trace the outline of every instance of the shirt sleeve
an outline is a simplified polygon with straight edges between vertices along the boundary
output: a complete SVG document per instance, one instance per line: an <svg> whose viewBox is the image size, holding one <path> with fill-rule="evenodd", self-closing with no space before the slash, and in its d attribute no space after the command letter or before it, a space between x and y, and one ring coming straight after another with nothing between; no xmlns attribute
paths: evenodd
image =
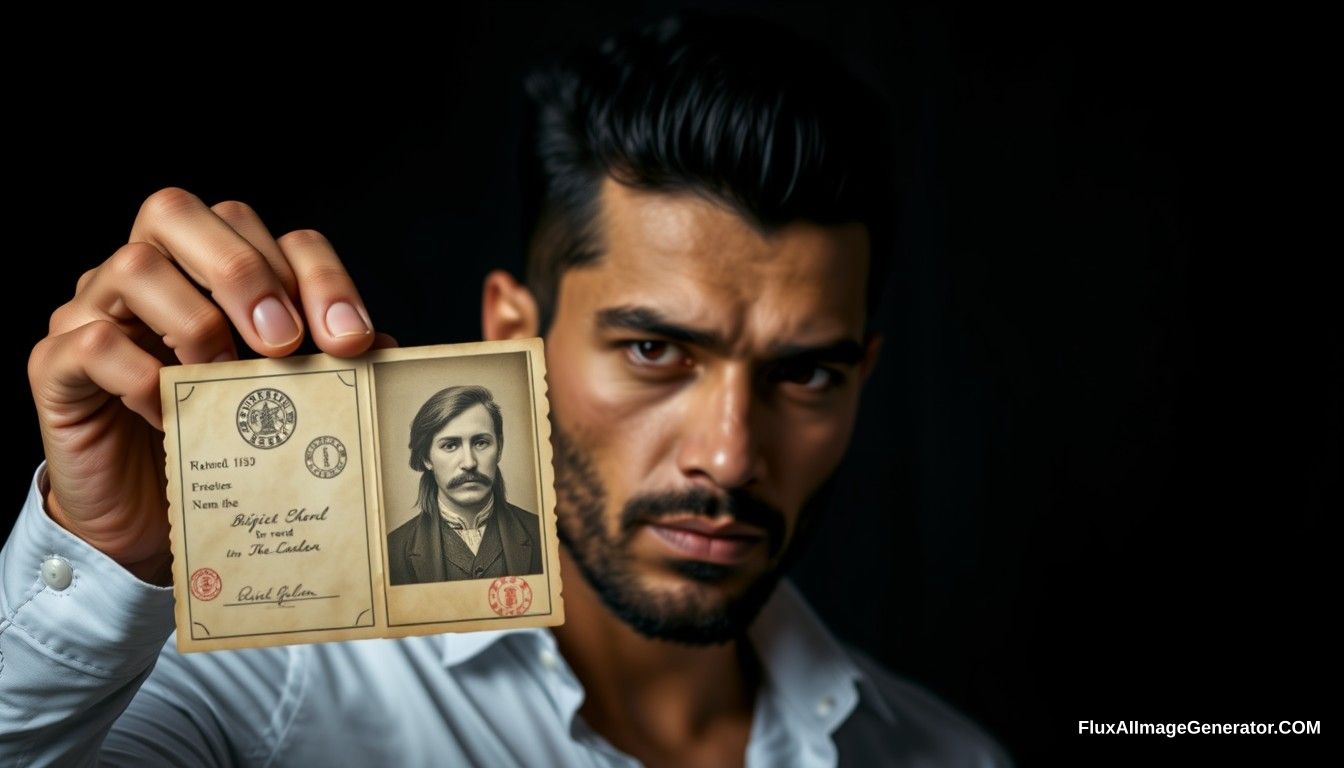
<svg viewBox="0 0 1344 768"><path fill-rule="evenodd" d="M218 747L201 728L189 729L166 706L147 698L137 708L131 747L124 738L116 756L99 754L109 730L124 712L154 668L156 658L173 629L173 590L145 583L100 552L54 523L44 509L45 464L39 466L17 523L0 553L0 765L89 765L111 762L144 763L143 756L154 756L153 764L162 764L166 747L177 751L168 762L209 766Z"/></svg>

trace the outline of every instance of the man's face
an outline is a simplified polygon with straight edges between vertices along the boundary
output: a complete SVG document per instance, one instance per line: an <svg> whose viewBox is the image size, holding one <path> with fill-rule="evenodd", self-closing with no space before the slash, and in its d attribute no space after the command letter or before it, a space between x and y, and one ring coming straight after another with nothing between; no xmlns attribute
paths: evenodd
<svg viewBox="0 0 1344 768"><path fill-rule="evenodd" d="M485 406L477 404L471 406L446 423L433 438L424 468L432 472L441 495L460 507L471 508L480 507L490 495L496 476L499 451L493 421Z"/></svg>
<svg viewBox="0 0 1344 768"><path fill-rule="evenodd" d="M546 346L555 440L560 537L608 606L645 634L690 642L720 642L741 631L775 586L807 504L835 469L851 434L861 383L871 367L877 345L863 340L868 241L863 227L794 224L765 237L732 211L696 196L637 191L607 180L601 198L602 259L564 273Z"/></svg>

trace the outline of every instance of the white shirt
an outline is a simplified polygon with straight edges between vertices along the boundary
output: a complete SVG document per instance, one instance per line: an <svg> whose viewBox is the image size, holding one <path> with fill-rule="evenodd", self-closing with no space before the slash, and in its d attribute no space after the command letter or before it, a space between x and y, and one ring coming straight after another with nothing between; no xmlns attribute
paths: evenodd
<svg viewBox="0 0 1344 768"><path fill-rule="evenodd" d="M170 639L173 618L171 590L146 584L54 523L43 511L36 477L23 511L0 555L0 765L245 765L346 766L633 766L639 764L589 728L578 714L585 692L546 629L526 629L179 655ZM979 728L920 687L895 677L834 639L787 581L776 591L748 634L763 668L745 760L748 766L902 765L907 766L1008 766L1005 753Z"/></svg>

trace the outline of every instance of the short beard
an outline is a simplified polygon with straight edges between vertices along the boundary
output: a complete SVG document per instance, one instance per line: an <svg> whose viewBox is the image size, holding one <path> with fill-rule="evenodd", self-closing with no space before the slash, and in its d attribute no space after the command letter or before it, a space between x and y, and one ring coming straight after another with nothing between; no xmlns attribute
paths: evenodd
<svg viewBox="0 0 1344 768"><path fill-rule="evenodd" d="M834 474L804 506L792 540L785 544L785 519L779 511L742 492L731 492L725 505L712 493L702 490L631 497L622 510L618 536L609 536L605 525L606 491L588 458L551 419L560 539L599 598L619 618L645 637L692 645L718 645L743 636L798 553L797 542L830 494ZM643 588L634 570L628 545L639 528L661 516L683 512L712 518L722 505L737 521L763 529L767 535L768 556L777 560L738 594L716 601L703 597L695 583L670 594ZM709 585L722 583L735 573L734 567L690 559L673 560L669 565L689 581Z"/></svg>

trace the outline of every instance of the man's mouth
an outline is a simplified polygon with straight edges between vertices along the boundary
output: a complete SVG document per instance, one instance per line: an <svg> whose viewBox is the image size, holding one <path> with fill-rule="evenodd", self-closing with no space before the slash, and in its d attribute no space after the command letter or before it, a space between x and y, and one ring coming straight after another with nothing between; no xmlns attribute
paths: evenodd
<svg viewBox="0 0 1344 768"><path fill-rule="evenodd" d="M649 531L663 544L679 556L726 565L733 565L745 561L766 538L765 533L754 527L731 521L714 523L703 518L678 519L646 524Z"/></svg>

